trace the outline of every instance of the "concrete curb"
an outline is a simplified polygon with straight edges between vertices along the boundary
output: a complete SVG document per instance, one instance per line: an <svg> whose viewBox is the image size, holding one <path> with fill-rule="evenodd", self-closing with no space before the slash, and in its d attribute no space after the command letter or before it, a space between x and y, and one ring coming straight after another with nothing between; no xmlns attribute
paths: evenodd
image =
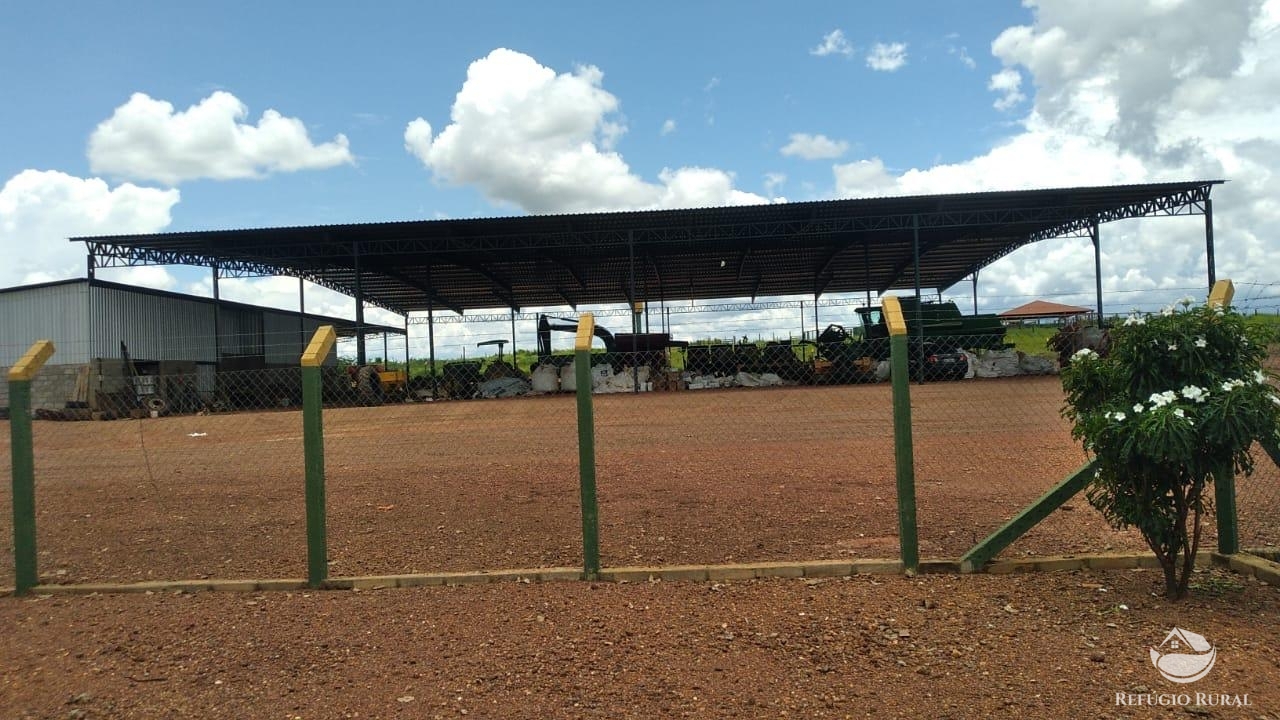
<svg viewBox="0 0 1280 720"><path fill-rule="evenodd" d="M1212 561L1214 565L1228 568L1233 571L1273 586L1280 586L1280 564L1265 558L1240 553L1231 555L1224 555L1217 553L1213 553Z"/></svg>
<svg viewBox="0 0 1280 720"><path fill-rule="evenodd" d="M793 561L708 565L656 566L626 566L601 569L600 582L710 581L718 582L773 578L826 578L862 575L896 575L904 572L901 561L884 559ZM580 568L555 567L487 571L339 577L326 580L319 589L360 591L396 588L455 586L508 582L556 582L582 579ZM121 584L105 583L36 586L33 595L84 595L96 593L142 593L210 591L231 592L311 591L303 578L179 580ZM1160 568L1153 554L1108 553L1059 556L1044 556L994 561L977 571L992 574L1002 574L1083 570L1154 569ZM1197 555L1197 565L1223 567L1280 587L1280 563L1244 554L1226 556L1203 551ZM960 574L959 559L922 559L919 572L933 574ZM0 595L13 595L13 588L0 588Z"/></svg>

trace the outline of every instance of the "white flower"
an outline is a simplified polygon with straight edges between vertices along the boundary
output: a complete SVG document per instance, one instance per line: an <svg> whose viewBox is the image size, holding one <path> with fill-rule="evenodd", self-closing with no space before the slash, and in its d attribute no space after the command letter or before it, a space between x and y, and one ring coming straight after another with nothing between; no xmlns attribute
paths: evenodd
<svg viewBox="0 0 1280 720"><path fill-rule="evenodd" d="M1133 410L1135 414L1139 414L1143 412L1145 408L1142 404L1138 403L1133 406Z"/></svg>
<svg viewBox="0 0 1280 720"><path fill-rule="evenodd" d="M1167 317L1174 315L1174 306L1167 306L1161 310L1160 313L1162 316Z"/></svg>
<svg viewBox="0 0 1280 720"><path fill-rule="evenodd" d="M1184 307L1189 307L1194 302L1194 298L1190 296L1184 296L1177 302Z"/></svg>
<svg viewBox="0 0 1280 720"><path fill-rule="evenodd" d="M1080 360L1086 358L1095 354L1094 351L1088 348L1082 348L1074 353L1071 360Z"/></svg>
<svg viewBox="0 0 1280 720"><path fill-rule="evenodd" d="M1182 408L1176 408L1172 411L1174 415L1179 418L1185 418L1185 413Z"/></svg>
<svg viewBox="0 0 1280 720"><path fill-rule="evenodd" d="M1270 397L1271 401L1277 405L1280 405L1280 397L1279 397L1275 395L1271 395Z"/></svg>
<svg viewBox="0 0 1280 720"><path fill-rule="evenodd" d="M1199 403L1203 403L1209 394L1204 389L1194 385L1189 385L1182 388L1181 393L1184 398Z"/></svg>
<svg viewBox="0 0 1280 720"><path fill-rule="evenodd" d="M1265 384L1267 380L1266 376L1263 372L1259 370L1255 370L1253 376L1256 383L1261 384Z"/></svg>
<svg viewBox="0 0 1280 720"><path fill-rule="evenodd" d="M1198 348L1203 348L1207 347L1207 342L1204 337L1199 337L1194 341L1194 345Z"/></svg>
<svg viewBox="0 0 1280 720"><path fill-rule="evenodd" d="M1168 351L1175 351L1178 349L1178 345L1175 343L1170 343L1167 347Z"/></svg>
<svg viewBox="0 0 1280 720"><path fill-rule="evenodd" d="M1121 422L1126 419L1126 415L1123 412L1118 411L1108 414L1113 420L1117 422Z"/></svg>
<svg viewBox="0 0 1280 720"><path fill-rule="evenodd" d="M1127 326L1138 325L1144 325L1146 319L1135 314L1130 314L1126 319L1123 324Z"/></svg>
<svg viewBox="0 0 1280 720"><path fill-rule="evenodd" d="M1165 391L1161 393L1154 393L1149 397L1149 401L1154 407L1158 408L1176 402L1177 396L1173 391Z"/></svg>
<svg viewBox="0 0 1280 720"><path fill-rule="evenodd" d="M1224 392L1230 392L1236 388L1243 387L1246 383L1239 379L1233 379L1228 381L1224 381L1221 386Z"/></svg>

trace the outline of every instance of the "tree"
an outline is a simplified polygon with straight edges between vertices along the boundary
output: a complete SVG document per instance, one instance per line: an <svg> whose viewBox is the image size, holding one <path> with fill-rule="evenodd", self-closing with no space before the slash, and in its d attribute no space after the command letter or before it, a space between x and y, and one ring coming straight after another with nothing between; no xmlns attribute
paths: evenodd
<svg viewBox="0 0 1280 720"><path fill-rule="evenodd" d="M1164 572L1167 598L1185 597L1201 536L1201 517L1207 506L1205 493L1215 473L1235 472L1248 477L1254 470L1249 448L1260 438L1275 437L1280 419L1280 400L1263 367L1269 332L1228 308L1196 306L1188 298L1153 315L1132 315L1111 330L1111 348L1106 358L1088 350L1078 351L1061 377L1067 401L1062 414L1073 423L1073 435L1096 460L1096 472L1087 489L1088 500L1116 528L1136 527L1157 557Z"/></svg>

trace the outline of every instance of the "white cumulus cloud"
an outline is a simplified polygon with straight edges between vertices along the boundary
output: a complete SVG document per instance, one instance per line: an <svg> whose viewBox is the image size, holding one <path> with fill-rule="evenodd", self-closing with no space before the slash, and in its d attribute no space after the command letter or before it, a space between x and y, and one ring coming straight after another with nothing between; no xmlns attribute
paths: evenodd
<svg viewBox="0 0 1280 720"><path fill-rule="evenodd" d="M677 128L677 124L675 120L670 118L665 120L661 128L660 133L663 136L671 134L675 132Z"/></svg>
<svg viewBox="0 0 1280 720"><path fill-rule="evenodd" d="M853 54L854 48L841 29L835 29L825 35L820 43L809 51L811 55L820 56L826 56L836 54L848 57Z"/></svg>
<svg viewBox="0 0 1280 720"><path fill-rule="evenodd" d="M0 265L0 287L84 276L86 272L86 253L83 244L68 242L67 238L76 236L159 232L171 223L171 209L180 199L179 190L146 188L127 183L112 188L102 179L77 177L60 172L27 169L10 178L0 190L0 254L6 259ZM149 273L153 282L167 282L153 273Z"/></svg>
<svg viewBox="0 0 1280 720"><path fill-rule="evenodd" d="M185 110L177 111L171 103L137 92L94 130L89 140L88 155L92 172L110 176L175 185L185 181L205 178L223 180L261 177L270 173L328 168L354 162L346 137L340 133L327 143L313 143L303 122L268 108L255 125L247 123L248 107L235 96L220 90Z"/></svg>
<svg viewBox="0 0 1280 720"><path fill-rule="evenodd" d="M849 149L849 142L842 140L833 140L821 134L813 135L805 133L792 133L788 144L781 149L781 155L799 157L807 160L826 159L833 159L841 156Z"/></svg>
<svg viewBox="0 0 1280 720"><path fill-rule="evenodd" d="M1272 101L1280 87L1280 43L1275 42L1280 2L1273 0L1214 5L1160 0L1088 4L1065 0L1037 0L1034 24L1007 28L992 44L992 51L1005 67L989 84L1009 109L1019 103L1024 73L1036 91L1016 132L976 158L928 167L893 172L877 157L834 166L837 193L845 197L1226 178L1232 182L1215 188L1217 275L1241 281L1275 282L1274 257L1280 254L1280 240L1272 230L1280 221L1280 108ZM1206 285L1204 225L1199 217L1111 223L1102 226L1103 291L1147 291L1175 298ZM1014 253L982 271L982 294L1002 299L1005 308L1040 295L1058 295L1062 301L1092 305L1092 249L1088 239L1068 238L1037 243ZM1128 310L1131 296L1113 297L1109 310Z"/></svg>
<svg viewBox="0 0 1280 720"><path fill-rule="evenodd" d="M1022 75L1014 68L1005 68L991 76L987 86L989 90L1002 94L993 104L996 109L1002 111L1010 110L1027 98L1021 91Z"/></svg>
<svg viewBox="0 0 1280 720"><path fill-rule="evenodd" d="M597 67L583 66L561 75L527 55L501 47L471 64L450 112L450 123L437 134L427 120L418 117L405 127L405 149L420 160L440 182L476 186L493 201L536 213L552 213L737 204L767 202L766 198L734 189L732 174L715 168L686 167L662 170L657 184L636 176L614 146L625 130L617 98L602 87L603 74Z"/></svg>
<svg viewBox="0 0 1280 720"><path fill-rule="evenodd" d="M866 56L866 63L868 67L876 71L891 72L898 70L907 63L907 44L900 42L891 43L875 43Z"/></svg>

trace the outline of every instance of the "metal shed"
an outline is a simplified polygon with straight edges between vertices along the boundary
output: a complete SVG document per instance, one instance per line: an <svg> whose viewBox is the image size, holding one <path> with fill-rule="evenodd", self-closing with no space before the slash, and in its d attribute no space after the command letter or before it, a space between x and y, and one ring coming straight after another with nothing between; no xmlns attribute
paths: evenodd
<svg viewBox="0 0 1280 720"><path fill-rule="evenodd" d="M165 368L183 367L209 378L219 370L254 370L296 366L307 342L318 326L331 324L343 338L357 335L359 326L350 320L269 308L136 287L94 279L75 279L0 289L0 369L12 365L36 339L52 339L58 352L46 368L33 392L34 407L56 409L64 406L76 373L88 363L122 360L122 342L134 362ZM403 328L366 324L363 333L405 334ZM7 388L0 388L0 406L7 405Z"/></svg>

